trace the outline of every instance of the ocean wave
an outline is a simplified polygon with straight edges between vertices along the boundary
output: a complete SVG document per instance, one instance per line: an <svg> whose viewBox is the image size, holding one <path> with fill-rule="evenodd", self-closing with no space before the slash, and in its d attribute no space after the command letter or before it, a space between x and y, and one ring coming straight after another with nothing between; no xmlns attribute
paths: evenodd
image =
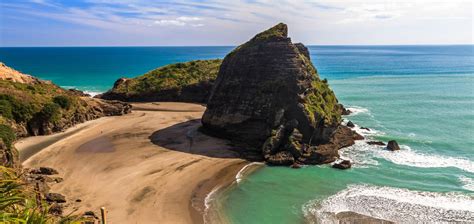
<svg viewBox="0 0 474 224"><path fill-rule="evenodd" d="M454 167L474 174L474 162L466 158L445 156L441 155L421 153L413 150L408 146L404 145L400 145L401 150L395 151L390 151L381 146L368 145L366 142L360 141L354 145L343 149L340 152L342 157L352 160L357 165L379 165L375 158L381 158L396 164L415 167L429 168L442 167L440 168Z"/></svg>
<svg viewBox="0 0 474 224"><path fill-rule="evenodd" d="M435 223L458 222L472 222L474 219L474 197L457 193L440 193L416 191L405 189L389 187L383 187L367 185L350 185L345 189L321 202L314 200L307 203L303 206L303 211L306 218L313 223L339 223L335 216L338 212L353 212L364 215L400 223Z"/></svg>
<svg viewBox="0 0 474 224"><path fill-rule="evenodd" d="M252 166L258 165L262 165L265 163L259 162L253 162L246 165L237 173L235 178L238 185L240 183L250 170L249 168Z"/></svg>
<svg viewBox="0 0 474 224"><path fill-rule="evenodd" d="M370 111L369 110L369 109L363 107L357 106L350 106L352 107L348 107L346 108L352 112L347 116L351 116L359 114L366 114L371 115Z"/></svg>
<svg viewBox="0 0 474 224"><path fill-rule="evenodd" d="M463 186L463 188L467 190L472 191L474 192L474 179L464 176L459 176L459 180Z"/></svg>
<svg viewBox="0 0 474 224"><path fill-rule="evenodd" d="M82 91L85 93L91 95L91 97L93 97L97 95L102 94L102 92L88 91Z"/></svg>

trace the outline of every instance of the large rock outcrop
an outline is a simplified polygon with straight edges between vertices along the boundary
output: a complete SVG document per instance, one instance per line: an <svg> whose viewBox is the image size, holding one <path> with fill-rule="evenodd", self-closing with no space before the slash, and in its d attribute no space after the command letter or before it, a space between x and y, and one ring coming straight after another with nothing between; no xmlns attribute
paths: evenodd
<svg viewBox="0 0 474 224"><path fill-rule="evenodd" d="M207 105L207 109L202 118L203 130L210 134L229 139L255 151L262 152L267 162L277 165L287 165L296 162L316 164L334 161L338 156L337 150L354 142L345 140L340 141L341 135L348 136L352 139L352 130L339 127L341 120L342 108L326 81L320 79L315 68L311 62L308 49L301 43L293 44L288 36L287 26L281 23L259 34L252 39L238 47L226 56L221 66Z"/></svg>
<svg viewBox="0 0 474 224"><path fill-rule="evenodd" d="M198 60L182 63L177 63L164 66L153 70L141 76L134 78L120 78L114 84L113 88L105 93L95 97L108 100L118 100L128 102L142 102L165 101L190 102L199 103L206 103L222 60L218 59L212 60Z"/></svg>

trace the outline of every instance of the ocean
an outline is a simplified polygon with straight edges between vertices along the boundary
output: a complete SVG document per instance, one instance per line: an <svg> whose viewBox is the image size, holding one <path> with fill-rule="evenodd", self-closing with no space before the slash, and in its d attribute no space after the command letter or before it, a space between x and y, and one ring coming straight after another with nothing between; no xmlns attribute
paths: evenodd
<svg viewBox="0 0 474 224"><path fill-rule="evenodd" d="M232 223L328 223L335 222L333 213L349 211L402 223L474 222L474 45L456 45L451 46L310 46L311 58L322 78L327 78L339 101L355 113L343 118L355 123L359 131L369 139L387 141L393 139L398 141L402 149L395 152L386 151L382 147L372 146L363 141L341 151L341 156L354 162L353 168L341 171L326 166L306 166L301 169L292 169L284 167L263 167L242 178L230 188L206 199L207 204ZM75 88L94 93L107 91L118 77L133 77L165 64L198 59L223 58L233 47L75 47L69 48L0 48L0 61L16 69L54 82L66 88ZM370 131L359 128L368 127Z"/></svg>

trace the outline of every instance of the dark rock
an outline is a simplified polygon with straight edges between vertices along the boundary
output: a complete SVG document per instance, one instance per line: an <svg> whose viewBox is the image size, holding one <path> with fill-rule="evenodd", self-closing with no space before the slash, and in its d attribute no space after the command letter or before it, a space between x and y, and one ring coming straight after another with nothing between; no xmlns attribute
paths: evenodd
<svg viewBox="0 0 474 224"><path fill-rule="evenodd" d="M355 136L356 136L353 131L349 128L341 125L341 126L338 127L332 135L330 141L331 142L337 146L337 150L338 149L350 146L354 144L355 144L354 137Z"/></svg>
<svg viewBox="0 0 474 224"><path fill-rule="evenodd" d="M66 199L64 195L57 193L47 193L45 196L45 197L48 202L65 203L66 201Z"/></svg>
<svg viewBox="0 0 474 224"><path fill-rule="evenodd" d="M56 216L61 216L63 213L63 206L60 205L56 203L54 203L49 207L48 212L48 213Z"/></svg>
<svg viewBox="0 0 474 224"><path fill-rule="evenodd" d="M79 203L79 202L83 202L81 201L83 200L79 199L74 200Z"/></svg>
<svg viewBox="0 0 474 224"><path fill-rule="evenodd" d="M368 141L367 144L372 145L376 145L383 146L387 145L383 142L379 141Z"/></svg>
<svg viewBox="0 0 474 224"><path fill-rule="evenodd" d="M332 167L338 169L347 169L351 168L351 164L352 165L350 161L348 160L344 160L338 163L333 164Z"/></svg>
<svg viewBox="0 0 474 224"><path fill-rule="evenodd" d="M347 127L354 128L355 126L352 121L348 121L346 125Z"/></svg>
<svg viewBox="0 0 474 224"><path fill-rule="evenodd" d="M349 115L353 112L351 111L348 109L347 110L341 103L341 111L342 115Z"/></svg>
<svg viewBox="0 0 474 224"><path fill-rule="evenodd" d="M84 212L84 215L90 216L97 217L93 211L86 211L88 212Z"/></svg>
<svg viewBox="0 0 474 224"><path fill-rule="evenodd" d="M278 25L259 34L227 55L222 63L208 102L207 108L202 118L203 129L208 133L246 145L251 149L262 153L269 164L290 165L304 154L310 157L300 160L323 161L333 160L333 155L337 153L337 148L353 144L344 140L339 141L336 137L332 138L335 147L326 146L322 149L333 148L330 159L319 156L315 146L330 143L333 132L337 130L341 119L341 106L328 86L327 80L320 80L316 71L309 58L309 50L302 44L293 44L287 36L287 27L284 23ZM347 138L352 140L352 133L348 132ZM314 147L307 152L302 152L311 147ZM313 156L309 151L316 152Z"/></svg>
<svg viewBox="0 0 474 224"><path fill-rule="evenodd" d="M353 133L353 139L356 140L364 140L365 138L361 135L355 131L351 132Z"/></svg>
<svg viewBox="0 0 474 224"><path fill-rule="evenodd" d="M298 162L300 162L304 164L315 165L330 163L336 161L339 157L338 150L338 146L332 143L327 143L329 144L325 144L317 146L312 146L306 149L304 153L299 157L297 158Z"/></svg>
<svg viewBox="0 0 474 224"><path fill-rule="evenodd" d="M40 172L36 174L48 175L51 175L58 174L58 171L52 168L48 167L40 167L38 171Z"/></svg>
<svg viewBox="0 0 474 224"><path fill-rule="evenodd" d="M391 151L401 150L400 149L400 148L397 142L398 141L392 140L390 140L387 145L387 149Z"/></svg>
<svg viewBox="0 0 474 224"><path fill-rule="evenodd" d="M293 163L290 167L290 168L297 169L301 168L303 166L301 164L297 163Z"/></svg>
<svg viewBox="0 0 474 224"><path fill-rule="evenodd" d="M370 131L370 129L366 127L360 127L360 129L364 129L365 130Z"/></svg>
<svg viewBox="0 0 474 224"><path fill-rule="evenodd" d="M52 178L53 181L57 183L59 183L63 181L63 178L59 177L56 177Z"/></svg>

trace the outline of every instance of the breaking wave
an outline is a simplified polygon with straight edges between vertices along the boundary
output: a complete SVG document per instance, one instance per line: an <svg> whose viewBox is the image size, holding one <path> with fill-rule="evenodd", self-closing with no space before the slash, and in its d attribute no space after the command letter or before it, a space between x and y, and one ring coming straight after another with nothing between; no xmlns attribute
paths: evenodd
<svg viewBox="0 0 474 224"><path fill-rule="evenodd" d="M463 186L463 188L467 190L472 191L474 192L474 179L468 178L470 177L463 176L459 176L459 180Z"/></svg>
<svg viewBox="0 0 474 224"><path fill-rule="evenodd" d="M321 202L315 201L310 201L303 206L303 211L306 218L313 223L339 223L335 215L340 212L351 212L399 223L434 223L457 222L473 222L474 218L474 197L455 193L441 193L414 191L399 188L374 186L368 185L350 185L345 189Z"/></svg>
<svg viewBox="0 0 474 224"><path fill-rule="evenodd" d="M401 165L416 167L428 168L441 167L441 168L454 167L463 170L467 172L474 173L474 162L466 158L445 156L433 154L427 154L415 151L405 145L400 145L401 150L397 151L390 151L386 150L381 146L375 146L369 145L365 142L361 141L362 142L356 142L356 144L340 151L343 158L349 158L357 165L379 165L375 158L381 158L396 164Z"/></svg>
<svg viewBox="0 0 474 224"><path fill-rule="evenodd" d="M362 114L360 113L371 115L369 109L357 106L352 106L354 107L348 107L347 109L351 111L351 112L348 116L356 115L358 114Z"/></svg>

